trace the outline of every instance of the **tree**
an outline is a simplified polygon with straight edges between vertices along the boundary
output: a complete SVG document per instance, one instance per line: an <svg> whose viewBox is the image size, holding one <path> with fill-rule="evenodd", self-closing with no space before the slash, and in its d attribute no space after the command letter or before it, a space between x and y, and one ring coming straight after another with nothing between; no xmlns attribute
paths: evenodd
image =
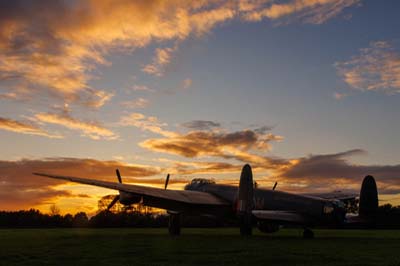
<svg viewBox="0 0 400 266"><path fill-rule="evenodd" d="M99 212L106 211L109 205L114 199L117 195L105 195L107 196L103 196L98 202L98 210ZM124 207L118 200L112 207L109 211L114 212L120 212Z"/></svg>
<svg viewBox="0 0 400 266"><path fill-rule="evenodd" d="M60 215L60 209L54 204L52 204L49 209L50 213L51 216L55 216Z"/></svg>
<svg viewBox="0 0 400 266"><path fill-rule="evenodd" d="M84 212L80 212L76 214L75 215L73 218L72 225L75 227L87 227L89 223L89 220L86 213Z"/></svg>

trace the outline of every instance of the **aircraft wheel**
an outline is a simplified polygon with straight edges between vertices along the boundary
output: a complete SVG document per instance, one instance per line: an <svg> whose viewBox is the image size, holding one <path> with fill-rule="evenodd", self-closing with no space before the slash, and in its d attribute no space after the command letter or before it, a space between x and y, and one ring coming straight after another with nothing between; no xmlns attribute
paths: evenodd
<svg viewBox="0 0 400 266"><path fill-rule="evenodd" d="M181 227L180 214L170 214L169 217L169 234L175 236L180 235Z"/></svg>
<svg viewBox="0 0 400 266"><path fill-rule="evenodd" d="M308 228L305 228L303 232L303 238L306 239L310 239L314 238L314 234L312 230Z"/></svg>

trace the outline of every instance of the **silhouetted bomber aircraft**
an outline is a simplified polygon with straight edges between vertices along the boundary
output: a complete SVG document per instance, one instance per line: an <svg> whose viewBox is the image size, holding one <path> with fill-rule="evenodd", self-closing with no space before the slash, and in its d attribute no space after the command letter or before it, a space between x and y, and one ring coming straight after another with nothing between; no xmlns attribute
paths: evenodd
<svg viewBox="0 0 400 266"><path fill-rule="evenodd" d="M258 188L254 185L251 167L247 163L243 168L241 173L239 187L229 185L217 184L213 181L204 179L194 179L181 190L166 190L170 176L168 174L164 189L127 184L123 184L118 168L116 171L119 183L110 182L76 177L60 176L41 173L33 173L37 175L118 190L120 194L110 203L109 208L118 201L125 205L142 202L144 205L168 210L169 216L169 234L174 235L179 235L181 226L181 215L204 215L222 219L235 216L239 219L241 235L251 235L253 224L257 224L260 231L268 233L278 231L281 225L293 224L304 227L303 237L311 239L314 235L310 228L318 225L334 227L338 227L350 224L354 224L363 226L373 224L378 205L378 195L375 181L372 176L365 176L361 187L359 203L359 215L355 216L346 213L344 200L355 199L357 195L344 195L340 193L334 193L307 195L289 193L275 190L276 184L273 189L266 189Z"/></svg>

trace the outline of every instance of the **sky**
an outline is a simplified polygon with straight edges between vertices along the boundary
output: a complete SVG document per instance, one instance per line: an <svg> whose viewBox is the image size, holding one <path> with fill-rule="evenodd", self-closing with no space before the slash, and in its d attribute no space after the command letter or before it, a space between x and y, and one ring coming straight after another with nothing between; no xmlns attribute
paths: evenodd
<svg viewBox="0 0 400 266"><path fill-rule="evenodd" d="M64 212L96 212L98 199L116 191L52 180L32 175L32 171L116 181L115 168L120 169L124 182L162 187L167 173L171 173L170 188L180 189L194 177L212 178L221 183L238 184L240 169L246 162L252 165L255 180L263 187L271 187L278 180L278 189L295 192L329 192L335 190L358 192L364 175L374 175L378 184L380 203L400 204L400 146L399 137L400 91L400 2L396 0L203 0L197 1L65 0L17 1L0 1L0 180L0 210L14 210L36 208L46 212L54 204Z"/></svg>

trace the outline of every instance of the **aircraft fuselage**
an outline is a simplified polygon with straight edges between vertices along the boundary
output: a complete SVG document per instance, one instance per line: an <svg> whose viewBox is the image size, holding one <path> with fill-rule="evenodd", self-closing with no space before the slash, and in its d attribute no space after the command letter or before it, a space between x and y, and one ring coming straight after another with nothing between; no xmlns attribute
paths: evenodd
<svg viewBox="0 0 400 266"><path fill-rule="evenodd" d="M328 200L316 197L302 195L268 189L256 188L254 190L254 210L274 210L291 211L304 214L302 215L309 217L310 225L316 223L321 224L336 224L344 222L345 216L345 210L339 201ZM211 183L207 183L203 184L190 184L185 187L185 190L192 190L210 193L230 203L231 203L231 211L236 213L238 192L238 187L234 186Z"/></svg>

